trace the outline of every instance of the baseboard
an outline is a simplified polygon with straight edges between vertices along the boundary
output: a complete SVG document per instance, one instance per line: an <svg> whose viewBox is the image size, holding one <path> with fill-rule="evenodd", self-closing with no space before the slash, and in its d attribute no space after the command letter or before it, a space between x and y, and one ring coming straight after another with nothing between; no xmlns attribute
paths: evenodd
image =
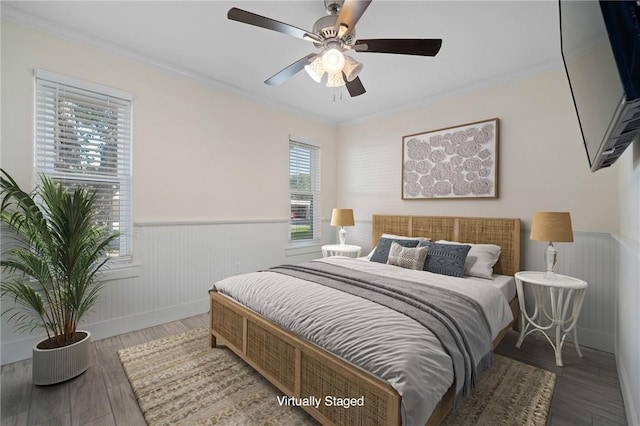
<svg viewBox="0 0 640 426"><path fill-rule="evenodd" d="M634 398L628 380L629 375L622 359L616 355L616 362L621 391L623 398L627 420L628 425L635 426L640 425L640 418L638 418L638 411L635 405L637 402Z"/></svg>
<svg viewBox="0 0 640 426"><path fill-rule="evenodd" d="M578 345L610 353L615 353L615 336L602 332L592 330L580 327L578 327L577 332L579 343ZM567 338L569 342L573 339Z"/></svg>
<svg viewBox="0 0 640 426"><path fill-rule="evenodd" d="M615 346L614 337L604 333L584 328L578 327L577 331L579 344L580 347L585 347L613 354L615 351ZM552 340L555 339L555 329L551 329L546 332ZM570 335L565 338L565 343L573 343L573 339ZM540 333L533 333L536 337L544 338Z"/></svg>
<svg viewBox="0 0 640 426"><path fill-rule="evenodd" d="M209 308L209 298L199 300L155 310L95 323L82 324L79 328L91 332L93 341L158 325L206 312ZM4 365L32 357L32 347L46 336L31 336L3 343L0 349L0 364Z"/></svg>

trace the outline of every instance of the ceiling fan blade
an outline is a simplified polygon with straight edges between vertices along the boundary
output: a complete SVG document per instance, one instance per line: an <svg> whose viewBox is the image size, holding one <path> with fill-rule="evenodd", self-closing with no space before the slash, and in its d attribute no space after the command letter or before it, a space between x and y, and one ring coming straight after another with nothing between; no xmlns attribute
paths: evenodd
<svg viewBox="0 0 640 426"><path fill-rule="evenodd" d="M228 19L275 31L296 37L302 39L309 39L315 41L321 41L321 38L315 34L291 25L247 11L233 7L228 12Z"/></svg>
<svg viewBox="0 0 640 426"><path fill-rule="evenodd" d="M356 77L353 81L348 81L345 74L343 72L343 76L345 83L346 87L351 97L355 97L364 94L366 91L359 77Z"/></svg>
<svg viewBox="0 0 640 426"><path fill-rule="evenodd" d="M361 52L389 53L396 54L416 55L425 56L435 56L440 50L442 43L442 39L361 39L356 41L354 49Z"/></svg>
<svg viewBox="0 0 640 426"><path fill-rule="evenodd" d="M337 33L339 38L348 36L353 30L355 26L371 2L371 0L345 0L341 8L335 27Z"/></svg>
<svg viewBox="0 0 640 426"><path fill-rule="evenodd" d="M318 54L312 53L300 59L277 73L265 81L266 84L274 86L281 84L288 79L303 69L305 65L309 64Z"/></svg>

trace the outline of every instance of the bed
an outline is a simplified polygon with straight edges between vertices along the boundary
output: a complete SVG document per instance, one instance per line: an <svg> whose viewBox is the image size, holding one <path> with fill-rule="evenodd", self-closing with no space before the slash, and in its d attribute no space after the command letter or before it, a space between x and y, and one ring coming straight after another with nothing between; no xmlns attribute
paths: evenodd
<svg viewBox="0 0 640 426"><path fill-rule="evenodd" d="M286 275L287 271L268 271L248 274L227 279L215 284L210 293L210 344L213 348L219 340L255 369L287 396L306 402L310 397L338 396L344 399L333 404L301 404L302 408L323 424L348 425L356 424L381 425L420 424L437 425L445 418L459 398L462 381L457 374L432 385L438 390L429 390L428 396L417 395L410 382L415 375L412 370L399 377L396 371L386 372L387 360L372 360L380 364L369 364L369 360L383 355L394 358L404 351L400 340L397 348L389 342L388 330L377 322L374 330L366 331L366 356L350 357L336 348L333 341L323 341L313 330L318 327L333 330L336 337L362 332L369 321L359 321L354 330L336 321L349 317L338 309L352 309L350 303L364 303L362 310L376 318L384 313L393 316L382 323L395 324L397 312L348 294L335 299L335 289L328 289L295 276ZM500 256L493 268L494 277L504 276L511 277L520 269L520 219L422 216L374 215L372 219L372 247L390 234L414 238L425 237L432 241L498 245L501 249ZM267 314L250 299L243 299L228 289L243 286L235 281L266 280L252 297L261 296L262 286L267 288L276 277L281 290L280 296L256 297L265 300L278 300L298 290L309 296L303 305L309 302L313 312L320 310L318 306L327 306L329 315L314 317L308 312L297 315L299 307L290 302L274 314ZM435 279L434 287L450 286L449 281L428 272L421 273L359 259L330 258L313 263L309 268L335 269L339 271L354 269L368 277L382 275L391 279L392 269L398 270L398 280L406 281L420 274L420 279ZM486 291L486 298L501 299L504 306L495 310L508 310L508 314L498 312L496 320L488 320L491 338L488 344L494 349L509 329L516 326L519 306L515 296L494 289ZM434 360L450 353L444 344L444 348L430 349L429 356L416 357L415 366L422 372ZM407 318L407 336L414 336L415 325ZM377 333L382 346L372 350L372 337ZM469 285L465 278L456 278L455 285ZM425 333L425 343L431 338L431 334ZM486 312L495 308L480 306ZM382 373L376 366L386 366ZM415 363L398 360L398 363L411 364ZM291 323L291 317L296 315L298 319ZM347 410L344 406L345 401L351 405ZM318 298L309 297L317 292ZM469 284L476 288L481 284Z"/></svg>

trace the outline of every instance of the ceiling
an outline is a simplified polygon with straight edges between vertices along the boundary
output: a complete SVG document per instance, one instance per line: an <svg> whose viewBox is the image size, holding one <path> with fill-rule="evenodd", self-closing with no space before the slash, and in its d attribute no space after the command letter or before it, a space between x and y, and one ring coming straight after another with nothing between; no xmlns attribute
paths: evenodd
<svg viewBox="0 0 640 426"><path fill-rule="evenodd" d="M373 0L356 27L356 37L361 38L443 38L442 48L436 57L427 57L359 52L353 53L353 57L364 64L360 77L367 91L363 96L350 98L345 88L329 88L315 82L303 71L279 86L267 86L264 81L290 64L316 50L312 43L276 32L228 20L226 16L230 7L237 7L311 31L315 21L326 14L322 0L292 1L237 1L2 1L2 17L60 36L107 49L193 77L219 88L248 96L276 107L314 117L322 121L339 124L361 120L460 93L502 83L561 66L558 26L558 6L556 1L403 1Z"/></svg>

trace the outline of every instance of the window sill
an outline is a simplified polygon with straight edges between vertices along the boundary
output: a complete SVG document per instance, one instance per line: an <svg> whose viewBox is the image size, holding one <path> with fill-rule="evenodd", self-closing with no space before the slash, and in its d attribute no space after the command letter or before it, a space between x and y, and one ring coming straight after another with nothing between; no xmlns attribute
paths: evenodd
<svg viewBox="0 0 640 426"><path fill-rule="evenodd" d="M321 249L322 243L318 240L311 241L290 243L285 249L286 256L292 256L308 254L321 254Z"/></svg>
<svg viewBox="0 0 640 426"><path fill-rule="evenodd" d="M121 265L115 265L104 271L103 278L104 281L112 281L139 277L142 265L138 264L125 264Z"/></svg>

